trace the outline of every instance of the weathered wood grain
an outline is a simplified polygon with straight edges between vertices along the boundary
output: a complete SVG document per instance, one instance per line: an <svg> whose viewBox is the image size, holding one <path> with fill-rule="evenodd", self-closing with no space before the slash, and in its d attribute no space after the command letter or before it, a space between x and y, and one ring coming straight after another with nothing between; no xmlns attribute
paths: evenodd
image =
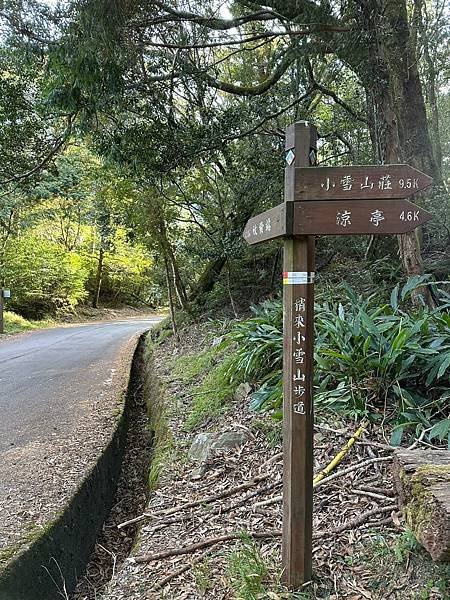
<svg viewBox="0 0 450 600"><path fill-rule="evenodd" d="M283 327L284 353L283 382L283 531L282 544L284 581L289 588L296 589L312 578L313 454L313 355L314 333L314 236L300 236L293 238L286 238L284 243L283 306L284 323ZM293 150L294 158L286 168L285 175L286 204L293 205L292 182L296 166L310 165L315 156L317 133L315 127L304 122L289 126L286 137L286 150Z"/></svg>

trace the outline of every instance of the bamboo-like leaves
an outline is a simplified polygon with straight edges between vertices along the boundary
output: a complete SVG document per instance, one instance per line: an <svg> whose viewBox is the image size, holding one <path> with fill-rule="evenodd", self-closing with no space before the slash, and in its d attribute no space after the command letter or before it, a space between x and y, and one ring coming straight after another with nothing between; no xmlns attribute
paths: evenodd
<svg viewBox="0 0 450 600"><path fill-rule="evenodd" d="M445 423L434 429L430 429L449 417L447 389L450 366L450 320L445 299L442 308L431 311L425 308L412 313L402 310L402 302L418 286L425 282L425 277L413 277L400 289L398 284L391 293L390 304L381 303L376 296L364 299L344 285L340 301L332 302L319 298L316 305L315 376L315 406L336 410L358 417L384 411L387 419L397 423L393 441L399 441L406 431L431 430L437 438L444 430ZM229 371L230 378L249 380L259 386L251 401L252 409L276 411L280 415L282 403L282 302L269 302L256 309L254 318L238 323L228 337L225 344L233 345L233 354Z"/></svg>

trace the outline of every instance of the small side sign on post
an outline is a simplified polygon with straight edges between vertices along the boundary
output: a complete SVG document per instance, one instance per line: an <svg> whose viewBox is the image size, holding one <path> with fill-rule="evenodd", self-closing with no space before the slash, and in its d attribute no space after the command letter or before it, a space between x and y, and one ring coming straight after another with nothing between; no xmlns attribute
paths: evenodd
<svg viewBox="0 0 450 600"><path fill-rule="evenodd" d="M9 289L6 289L0 288L0 334L4 334L4 299L12 297Z"/></svg>

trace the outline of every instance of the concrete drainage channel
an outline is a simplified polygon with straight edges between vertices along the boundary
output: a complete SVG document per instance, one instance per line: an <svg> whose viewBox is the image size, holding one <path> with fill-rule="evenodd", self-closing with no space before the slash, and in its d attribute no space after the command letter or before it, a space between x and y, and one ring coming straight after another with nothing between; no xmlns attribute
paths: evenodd
<svg viewBox="0 0 450 600"><path fill-rule="evenodd" d="M125 402L114 432L94 467L79 487L61 514L44 530L39 538L19 552L0 574L0 600L54 600L58 598L91 600L99 597L99 593L109 580L115 567L128 555L134 541L134 531L127 530L126 538L117 530L117 523L143 511L146 501L147 479L151 448L151 435L147 427L146 376L143 359L145 339L142 335L134 354L130 378Z"/></svg>

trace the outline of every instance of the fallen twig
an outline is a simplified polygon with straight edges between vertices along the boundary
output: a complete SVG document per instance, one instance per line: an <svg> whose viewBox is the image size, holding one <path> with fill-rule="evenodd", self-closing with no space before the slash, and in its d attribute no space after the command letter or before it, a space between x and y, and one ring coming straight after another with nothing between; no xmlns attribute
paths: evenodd
<svg viewBox="0 0 450 600"><path fill-rule="evenodd" d="M339 477L347 474L358 469L359 468L367 466L371 464L381 462L393 460L391 456L387 457L378 457L374 459L369 459L343 469L325 478L318 481L314 480L313 487L314 488L333 480ZM252 505L253 509L277 503L282 501L282 495L278 495L264 501L258 502Z"/></svg>
<svg viewBox="0 0 450 600"><path fill-rule="evenodd" d="M208 538L200 542L187 546L177 548L173 548L153 554L148 554L135 557L130 560L134 563L146 563L167 558L191 553L225 542L240 539L243 533L231 533L212 538ZM312 535L314 540L330 535L338 534L350 529L355 528L365 523L370 517L391 512L399 508L394 504L383 507L377 507L361 514L356 518L330 530L319 531ZM283 534L279 529L266 532L261 532L245 533L254 539L263 539L279 537Z"/></svg>
<svg viewBox="0 0 450 600"><path fill-rule="evenodd" d="M394 510L398 510L398 506L396 504L392 504L387 506L381 507L377 507L360 514L359 516L352 520L344 523L343 524L328 531L317 532L317 534L313 534L313 539L317 539L329 535L333 535L341 533L347 530L356 528L361 525L365 523L369 518L378 514L383 514L394 511Z"/></svg>
<svg viewBox="0 0 450 600"><path fill-rule="evenodd" d="M392 497L390 497L380 494L365 490L352 489L352 493L354 494L366 497L373 498L379 500L392 500Z"/></svg>
<svg viewBox="0 0 450 600"><path fill-rule="evenodd" d="M262 481L271 475L271 473L265 473L256 476L251 480L245 483L217 494L210 496L204 497L198 500L179 505L167 510L159 511L152 513L144 513L134 518L121 523L117 527L120 529L129 525L140 522L144 520L161 516L166 517L181 511L229 497L245 490L249 489L261 481Z"/></svg>
<svg viewBox="0 0 450 600"><path fill-rule="evenodd" d="M159 591L173 579L184 573L189 570L196 565L203 561L208 555L212 554L219 545L220 544L215 544L199 556L192 559L189 563L178 569L174 571L168 575L154 586L151 591Z"/></svg>
<svg viewBox="0 0 450 600"><path fill-rule="evenodd" d="M318 484L321 481L326 478L335 467L342 462L342 461L352 447L365 430L368 424L369 423L364 419L360 426L351 438L347 442L341 450L325 468L315 476L313 482L313 486Z"/></svg>
<svg viewBox="0 0 450 600"><path fill-rule="evenodd" d="M388 456L384 457L380 457L368 459L345 468L327 477L313 486L318 487L335 479L366 466L377 463L381 462L392 461L392 456Z"/></svg>
<svg viewBox="0 0 450 600"><path fill-rule="evenodd" d="M212 514L220 515L229 512L238 507L252 498L265 493L281 485L283 481L279 480L256 490L245 496L238 501L231 505L226 507L219 506ZM172 518L166 519L156 524L152 527L146 527L145 530L148 533L155 533L173 524L181 522L185 518L183 514Z"/></svg>
<svg viewBox="0 0 450 600"><path fill-rule="evenodd" d="M283 457L283 452L279 452L271 457L266 461L262 464L259 470L261 471L268 466L276 462L281 458Z"/></svg>
<svg viewBox="0 0 450 600"><path fill-rule="evenodd" d="M243 533L232 533L212 538L208 538L200 542L187 546L169 549L155 554L149 554L136 557L130 560L135 563L145 563L170 557L175 556L192 553L214 545L228 541L240 539ZM264 532L246 532L246 534L255 539L263 539L277 537L281 536L281 531L277 530Z"/></svg>

